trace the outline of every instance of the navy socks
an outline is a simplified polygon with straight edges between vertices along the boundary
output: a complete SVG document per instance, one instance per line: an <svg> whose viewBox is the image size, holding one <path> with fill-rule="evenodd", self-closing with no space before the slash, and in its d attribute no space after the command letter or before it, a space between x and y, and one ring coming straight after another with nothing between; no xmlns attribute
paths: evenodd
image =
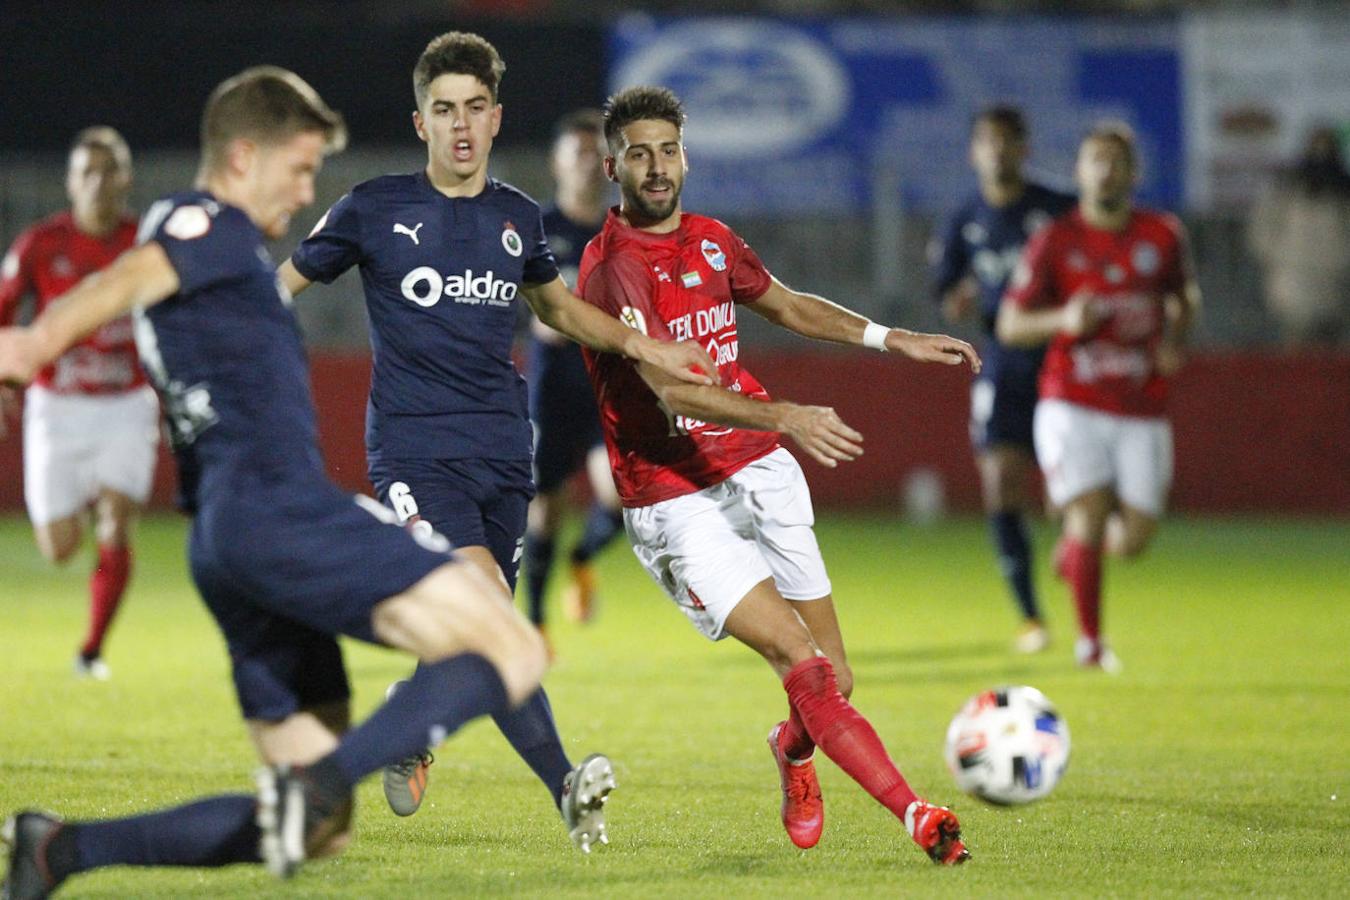
<svg viewBox="0 0 1350 900"><path fill-rule="evenodd" d="M1041 619L1032 583L1032 565L1031 550L1023 515L1015 511L1004 511L989 516L990 526L1000 566L1024 619Z"/></svg>
<svg viewBox="0 0 1350 900"><path fill-rule="evenodd" d="M494 721L513 748L550 790L556 805L561 803L563 782L571 767L562 745L546 694L541 687L525 704L514 710L500 712L494 715Z"/></svg>
<svg viewBox="0 0 1350 900"><path fill-rule="evenodd" d="M255 821L256 798L250 795L221 795L155 813L115 820L71 824L58 837L69 835L74 844L73 867L61 874L62 862L49 852L49 860L55 874L66 875L111 865L217 867L235 863L258 863L260 833Z"/></svg>
<svg viewBox="0 0 1350 900"><path fill-rule="evenodd" d="M419 665L408 682L368 718L344 737L336 750L311 769L327 769L324 763L331 762L341 774L349 788L370 773L435 746L467 722L481 715L504 712L508 702L506 691L496 668L481 655L465 653L431 664Z"/></svg>
<svg viewBox="0 0 1350 900"><path fill-rule="evenodd" d="M528 613L530 621L537 626L544 624L544 608L545 592L553 561L555 550L555 541L553 537L538 535L527 532L524 545L524 566L526 571L525 584L528 603Z"/></svg>

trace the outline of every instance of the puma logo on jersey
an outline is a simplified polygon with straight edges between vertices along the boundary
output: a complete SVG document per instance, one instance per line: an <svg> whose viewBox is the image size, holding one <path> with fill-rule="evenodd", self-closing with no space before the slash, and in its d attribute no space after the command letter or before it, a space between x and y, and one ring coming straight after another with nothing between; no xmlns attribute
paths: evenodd
<svg viewBox="0 0 1350 900"><path fill-rule="evenodd" d="M418 236L418 232L424 223L419 222L416 226L411 229L404 225L396 222L393 226L393 233L406 235L411 238L414 244L420 246L420 240Z"/></svg>

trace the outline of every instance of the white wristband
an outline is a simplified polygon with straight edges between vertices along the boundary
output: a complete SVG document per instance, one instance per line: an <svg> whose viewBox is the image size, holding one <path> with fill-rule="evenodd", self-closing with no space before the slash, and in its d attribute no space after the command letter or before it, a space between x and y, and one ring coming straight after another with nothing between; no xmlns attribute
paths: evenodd
<svg viewBox="0 0 1350 900"><path fill-rule="evenodd" d="M888 351L885 342L891 328L873 322L869 322L866 326L863 335L862 342L865 347L883 352Z"/></svg>

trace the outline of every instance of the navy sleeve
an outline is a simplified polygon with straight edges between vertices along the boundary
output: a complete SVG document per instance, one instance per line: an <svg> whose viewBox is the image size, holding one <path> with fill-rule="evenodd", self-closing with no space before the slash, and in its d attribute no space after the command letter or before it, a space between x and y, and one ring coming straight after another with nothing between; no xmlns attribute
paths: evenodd
<svg viewBox="0 0 1350 900"><path fill-rule="evenodd" d="M936 299L941 300L942 296L968 273L970 263L961 231L966 222L966 216L964 210L955 214L946 222L942 234L937 238L931 254L933 262L933 286Z"/></svg>
<svg viewBox="0 0 1350 900"><path fill-rule="evenodd" d="M523 270L522 281L528 284L546 284L555 280L559 275L558 266L548 245L541 214L536 210L530 221L532 230L527 236L528 253Z"/></svg>
<svg viewBox="0 0 1350 900"><path fill-rule="evenodd" d="M216 284L254 275L258 267L259 233L242 211L210 201L184 203L169 210L149 210L146 216L153 228L146 237L162 246L179 278L179 294L188 294Z"/></svg>
<svg viewBox="0 0 1350 900"><path fill-rule="evenodd" d="M327 284L362 260L360 218L353 195L349 193L338 200L319 221L309 236L296 249L290 260L297 271L307 279Z"/></svg>

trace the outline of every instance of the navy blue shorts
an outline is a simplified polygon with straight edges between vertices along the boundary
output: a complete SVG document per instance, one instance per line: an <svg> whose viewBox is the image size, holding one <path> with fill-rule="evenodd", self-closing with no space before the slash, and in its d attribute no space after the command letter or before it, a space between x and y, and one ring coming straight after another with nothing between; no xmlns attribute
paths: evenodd
<svg viewBox="0 0 1350 900"><path fill-rule="evenodd" d="M1038 396L1035 381L1003 377L991 379L980 377L972 384L971 399L970 435L973 446L979 451L987 450L996 445L1011 444L1024 448L1034 456L1033 419Z"/></svg>
<svg viewBox="0 0 1350 900"><path fill-rule="evenodd" d="M484 546L490 551L514 593L522 548L528 507L534 493L529 460L490 460L474 458L454 460L398 459L372 455L368 474L380 500L404 517L416 514L455 546Z"/></svg>
<svg viewBox="0 0 1350 900"><path fill-rule="evenodd" d="M535 341L531 348L528 365L529 409L535 432L534 474L539 493L551 493L584 467L586 457L593 448L603 444L599 413L580 348L570 342L559 346Z"/></svg>
<svg viewBox="0 0 1350 900"><path fill-rule="evenodd" d="M189 542L189 560L193 579L226 638L243 717L276 722L302 709L349 698L349 689L336 637L339 633L377 644L372 625L372 610L378 603L404 591L453 557L415 539L390 516L384 521L324 478L306 475L268 481L241 479L229 497L204 503L193 521ZM375 511L388 514L371 499L365 499Z"/></svg>

